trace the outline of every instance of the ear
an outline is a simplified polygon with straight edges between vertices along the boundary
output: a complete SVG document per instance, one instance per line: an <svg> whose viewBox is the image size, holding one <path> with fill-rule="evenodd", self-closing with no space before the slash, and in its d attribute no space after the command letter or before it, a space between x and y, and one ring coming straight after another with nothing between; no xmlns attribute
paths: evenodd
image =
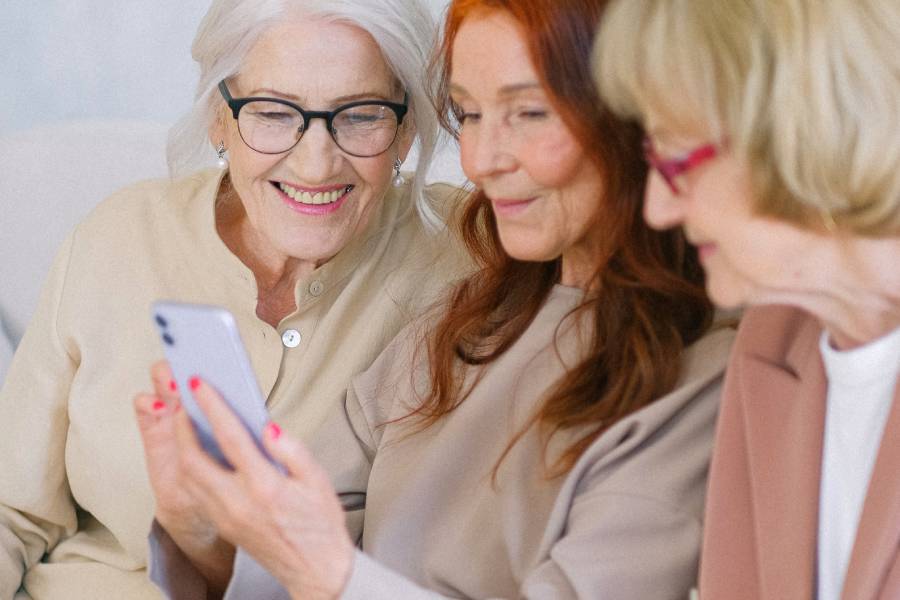
<svg viewBox="0 0 900 600"><path fill-rule="evenodd" d="M412 119L405 119L398 135L397 145L398 151L398 156L402 162L405 160L412 146L416 136L416 130L415 125Z"/></svg>
<svg viewBox="0 0 900 600"><path fill-rule="evenodd" d="M219 143L225 140L227 132L225 123L228 116L228 109L224 102L218 106L215 117L209 126L208 131L209 140L213 147L217 147Z"/></svg>

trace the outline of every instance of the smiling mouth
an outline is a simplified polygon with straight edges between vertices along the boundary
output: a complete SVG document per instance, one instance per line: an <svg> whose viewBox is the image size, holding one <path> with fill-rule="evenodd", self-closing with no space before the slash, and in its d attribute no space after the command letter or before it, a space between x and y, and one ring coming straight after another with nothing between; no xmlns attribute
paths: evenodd
<svg viewBox="0 0 900 600"><path fill-rule="evenodd" d="M351 192L354 187L353 185L348 185L344 187L327 191L310 192L299 189L282 182L272 182L280 191L296 202L304 205L317 206L332 204Z"/></svg>
<svg viewBox="0 0 900 600"><path fill-rule="evenodd" d="M530 203L537 198L526 198L524 199L493 199L492 202L498 206L507 207L523 206Z"/></svg>

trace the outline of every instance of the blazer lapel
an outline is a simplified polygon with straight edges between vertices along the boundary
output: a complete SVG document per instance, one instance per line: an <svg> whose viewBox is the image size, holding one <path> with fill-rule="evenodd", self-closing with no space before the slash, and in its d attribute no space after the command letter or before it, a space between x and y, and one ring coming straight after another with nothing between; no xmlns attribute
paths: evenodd
<svg viewBox="0 0 900 600"><path fill-rule="evenodd" d="M898 557L898 546L900 542L900 381L898 381L891 410L885 428L865 500L855 541L849 564L842 597L848 599L874 599L879 597L889 573Z"/></svg>
<svg viewBox="0 0 900 600"><path fill-rule="evenodd" d="M798 332L782 364L775 363L765 357L745 356L741 367L742 393L752 407L746 415L748 443L754 450L749 459L754 492L754 506L761 590L764 598L812 598L814 594L818 505L827 383L817 344L820 330L816 327L807 327Z"/></svg>

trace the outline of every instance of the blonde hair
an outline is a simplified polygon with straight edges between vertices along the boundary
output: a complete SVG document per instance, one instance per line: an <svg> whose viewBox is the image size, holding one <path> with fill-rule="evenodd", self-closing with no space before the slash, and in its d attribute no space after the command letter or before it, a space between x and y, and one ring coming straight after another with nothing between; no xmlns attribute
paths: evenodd
<svg viewBox="0 0 900 600"><path fill-rule="evenodd" d="M438 121L430 102L431 93L425 73L433 44L436 27L430 12L417 0L214 0L199 27L192 46L192 56L199 67L199 79L192 109L170 130L167 153L170 175L176 176L209 164L214 155L208 137L208 130L223 102L217 88L219 81L238 74L245 56L264 32L284 19L297 13L352 24L369 33L379 46L386 62L408 96L409 112L407 118L414 124L418 146L418 160L411 190L420 218L430 228L439 229L443 226L441 217L424 194L426 176L439 139Z"/></svg>
<svg viewBox="0 0 900 600"><path fill-rule="evenodd" d="M857 234L875 236L900 234L900 115L900 1L891 0L618 0L607 10L594 51L595 77L605 100L622 115L643 120L651 114L674 126L686 126L715 140L726 140L730 150L750 168L757 212L801 224L822 223L822 219Z"/></svg>

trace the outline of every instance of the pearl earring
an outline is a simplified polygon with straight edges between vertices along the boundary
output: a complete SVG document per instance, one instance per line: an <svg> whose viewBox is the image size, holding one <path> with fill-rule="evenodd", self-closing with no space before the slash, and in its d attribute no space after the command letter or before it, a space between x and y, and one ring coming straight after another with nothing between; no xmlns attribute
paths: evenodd
<svg viewBox="0 0 900 600"><path fill-rule="evenodd" d="M397 158L394 163L393 167L394 171L394 176L392 180L392 185L398 188L404 185L406 181L404 177L400 173L400 169L402 162L400 158Z"/></svg>
<svg viewBox="0 0 900 600"><path fill-rule="evenodd" d="M225 155L226 151L223 140L219 144L216 148L217 159L216 164L218 168L222 170L226 170L229 166L229 162Z"/></svg>

